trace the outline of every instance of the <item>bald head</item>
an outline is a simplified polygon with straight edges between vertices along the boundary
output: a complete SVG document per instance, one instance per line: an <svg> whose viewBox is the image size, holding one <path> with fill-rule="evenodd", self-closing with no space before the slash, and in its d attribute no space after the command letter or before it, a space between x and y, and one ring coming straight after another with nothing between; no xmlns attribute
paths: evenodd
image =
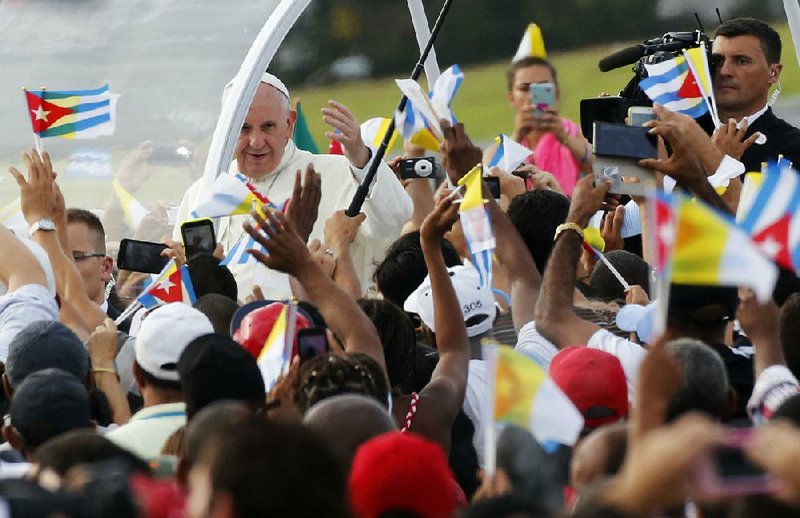
<svg viewBox="0 0 800 518"><path fill-rule="evenodd" d="M305 415L304 424L316 432L325 439L348 468L357 449L361 444L374 437L397 429L395 422L385 408L372 398L355 394L346 394L328 398L313 406Z"/></svg>

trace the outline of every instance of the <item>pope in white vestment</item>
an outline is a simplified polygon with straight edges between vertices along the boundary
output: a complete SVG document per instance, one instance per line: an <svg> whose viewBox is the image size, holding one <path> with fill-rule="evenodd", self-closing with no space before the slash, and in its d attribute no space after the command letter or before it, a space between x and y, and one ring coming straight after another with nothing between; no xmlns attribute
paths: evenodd
<svg viewBox="0 0 800 518"><path fill-rule="evenodd" d="M297 148L291 140L296 114L290 107L288 90L278 78L266 72L262 79L244 123L236 149L236 160L232 164L229 173L242 172L259 192L275 203L281 203L292 195L297 170L303 172L310 163L321 177L322 194L318 218L309 238L322 240L324 223L334 212L348 207L357 187L366 174L373 157L361 138L358 123L346 108L334 102L323 111L325 121L339 131L328 135L342 144L345 155L316 155ZM381 161L362 211L366 217L350 249L356 271L364 291L370 286L375 265L384 257L385 248L400 235L401 227L412 216L412 203L398 179L387 165ZM291 295L287 275L270 270L252 259L243 265L233 264L228 266L237 281L239 298L242 302L256 284L268 299L283 299ZM220 218L217 227L217 239L227 253L240 237L245 234L242 225L250 216L244 215ZM189 188L182 201L174 233L176 241L180 241L180 223L190 218L191 211L211 193L203 192L204 185L202 178Z"/></svg>

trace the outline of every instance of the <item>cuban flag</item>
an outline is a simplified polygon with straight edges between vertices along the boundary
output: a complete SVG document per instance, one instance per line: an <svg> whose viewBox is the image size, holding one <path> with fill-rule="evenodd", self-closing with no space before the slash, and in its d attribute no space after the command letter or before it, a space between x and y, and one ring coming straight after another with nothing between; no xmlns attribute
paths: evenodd
<svg viewBox="0 0 800 518"><path fill-rule="evenodd" d="M706 102L699 86L684 56L679 56L673 59L653 64L644 64L649 76L639 82L640 87L653 102L660 104L672 111L688 115L694 118L698 118L706 113L708 109Z"/></svg>
<svg viewBox="0 0 800 518"><path fill-rule="evenodd" d="M796 216L800 205L800 176L785 160L778 163L770 163L761 174L758 182L760 186L754 195L743 198L739 208L737 218L742 229L750 235L761 251L780 265L796 271L800 270L800 219Z"/></svg>
<svg viewBox="0 0 800 518"><path fill-rule="evenodd" d="M188 268L185 264L179 268L172 259L158 275L154 280L137 299L140 304L146 308L150 308L160 304L167 304L177 302L193 305L196 299Z"/></svg>
<svg viewBox="0 0 800 518"><path fill-rule="evenodd" d="M115 129L115 109L118 96L112 95L108 84L91 90L52 91L43 89L38 91L24 90L29 114L34 132L41 138L55 137L75 139L86 139L113 134Z"/></svg>

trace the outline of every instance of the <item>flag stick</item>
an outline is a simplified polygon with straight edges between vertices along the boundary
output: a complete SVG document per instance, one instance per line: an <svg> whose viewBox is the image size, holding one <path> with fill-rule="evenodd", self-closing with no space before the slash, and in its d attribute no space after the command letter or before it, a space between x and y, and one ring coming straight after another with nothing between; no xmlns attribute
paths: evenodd
<svg viewBox="0 0 800 518"><path fill-rule="evenodd" d="M423 52L431 36L427 18L422 0L408 0L408 5L418 45L421 53ZM429 91L433 86L440 74L439 66L437 60L435 50L432 49L424 64L425 73Z"/></svg>
<svg viewBox="0 0 800 518"><path fill-rule="evenodd" d="M497 439L496 434L495 411L495 398L497 374L497 351L498 345L487 340L486 343L482 343L482 357L486 363L489 379L486 404L484 406L484 414L482 419L484 430L484 471L487 477L494 477L496 470L496 447Z"/></svg>
<svg viewBox="0 0 800 518"><path fill-rule="evenodd" d="M662 267L655 270L655 297L657 309L654 331L654 336L661 336L666 329L670 281L670 256ZM646 223L645 247L652 263L658 265L660 259L658 255L658 246L659 238L656 206L657 200L657 191L655 187L646 197L645 212Z"/></svg>
<svg viewBox="0 0 800 518"><path fill-rule="evenodd" d="M125 309L114 322L116 326L118 326L133 315L137 311L144 306L140 302L136 301Z"/></svg>
<svg viewBox="0 0 800 518"><path fill-rule="evenodd" d="M584 248L588 249L592 253L599 259L603 262L612 274L618 281L623 287L626 291L631 287L620 273L605 256L604 254L590 245L584 242Z"/></svg>
<svg viewBox="0 0 800 518"><path fill-rule="evenodd" d="M382 141L372 158L369 170L364 179L357 189L346 212L347 216L354 217L359 214L369 192L370 185L373 181L380 163L385 155L390 140L395 130L395 119L393 115ZM453 0L445 0L432 30L426 46L419 58L409 79L417 80L423 70L425 62L432 49L441 27ZM395 113L402 112L405 108L408 100L404 94L399 103Z"/></svg>
<svg viewBox="0 0 800 518"><path fill-rule="evenodd" d="M39 133L34 130L34 142L35 148L37 152L41 157L43 153L43 144ZM46 87L41 87L41 94L42 104L44 104Z"/></svg>

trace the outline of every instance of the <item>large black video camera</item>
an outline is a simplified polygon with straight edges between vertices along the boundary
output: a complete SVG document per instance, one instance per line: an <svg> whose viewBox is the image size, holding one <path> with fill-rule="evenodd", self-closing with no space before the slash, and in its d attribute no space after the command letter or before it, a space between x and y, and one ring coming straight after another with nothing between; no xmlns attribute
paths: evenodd
<svg viewBox="0 0 800 518"><path fill-rule="evenodd" d="M648 76L644 64L653 64L672 59L681 54L683 50L698 47L704 42L710 50L710 39L701 29L690 32L669 32L660 37L653 38L636 45L624 48L600 60L598 65L601 72L605 72L629 65L633 65L632 70L634 75L620 92L618 96L583 99L580 104L581 124L583 135L591 136L594 121L623 123L631 106L649 106L653 104L639 86L639 82Z"/></svg>

